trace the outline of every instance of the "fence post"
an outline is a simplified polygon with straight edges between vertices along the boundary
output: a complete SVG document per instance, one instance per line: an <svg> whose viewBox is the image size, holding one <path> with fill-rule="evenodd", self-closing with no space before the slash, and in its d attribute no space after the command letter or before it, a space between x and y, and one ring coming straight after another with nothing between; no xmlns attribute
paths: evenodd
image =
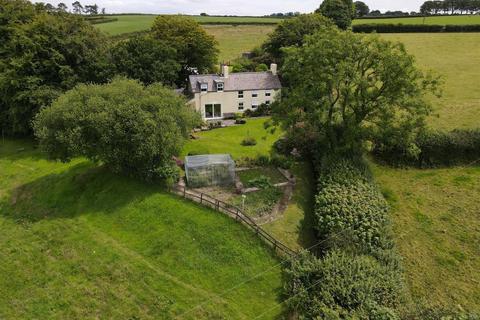
<svg viewBox="0 0 480 320"><path fill-rule="evenodd" d="M202 204L203 200L203 193L201 193L200 198L200 204Z"/></svg>
<svg viewBox="0 0 480 320"><path fill-rule="evenodd" d="M236 212L236 220L240 219L239 218L239 210L237 207Z"/></svg>
<svg viewBox="0 0 480 320"><path fill-rule="evenodd" d="M184 186L183 189L183 197L186 198L186 186Z"/></svg>

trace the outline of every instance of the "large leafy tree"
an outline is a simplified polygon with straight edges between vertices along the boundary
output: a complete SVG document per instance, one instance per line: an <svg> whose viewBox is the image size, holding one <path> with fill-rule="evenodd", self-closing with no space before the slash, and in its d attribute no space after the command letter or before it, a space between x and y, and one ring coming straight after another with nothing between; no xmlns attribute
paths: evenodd
<svg viewBox="0 0 480 320"><path fill-rule="evenodd" d="M169 15L171 16L160 16L155 19L151 31L153 38L164 42L177 50L177 56L182 66L182 77L181 81L185 81L188 74L191 74L195 69L201 73L209 71L213 69L217 61L218 53L217 42L213 36L207 34L205 30L192 18L181 16Z"/></svg>
<svg viewBox="0 0 480 320"><path fill-rule="evenodd" d="M367 4L366 4L362 1L356 1L355 3L354 1L355 11L355 17L358 18L363 17L369 14L370 13L370 9Z"/></svg>
<svg viewBox="0 0 480 320"><path fill-rule="evenodd" d="M2 45L0 52L0 123L5 134L22 135L31 134L31 121L42 105L48 105L64 91L73 88L78 82L101 82L107 80L109 68L106 63L104 46L106 39L92 26L79 17L63 13L52 14L34 9L23 3L22 7L16 4L9 12L3 16L1 37L6 40Z"/></svg>
<svg viewBox="0 0 480 320"><path fill-rule="evenodd" d="M137 79L146 84L150 84L154 82L160 82L164 84L173 85L177 80L181 66L177 60L176 50L168 45L164 42L156 40L148 36L138 36L128 40L119 42L111 48L111 59L117 74L127 76L128 78Z"/></svg>
<svg viewBox="0 0 480 320"><path fill-rule="evenodd" d="M172 157L179 153L192 128L199 121L199 115L188 106L185 99L158 83L145 87L138 81L119 78L115 78L112 82L104 85L82 84L60 96L51 106L43 109L37 116L34 122L35 134L39 140L41 146L51 158L67 162L75 156L84 156L96 162L102 162L113 171L147 180L159 178L168 178L175 172Z"/></svg>
<svg viewBox="0 0 480 320"><path fill-rule="evenodd" d="M283 71L283 76L288 86L280 105L276 110L276 119L281 121L289 133L308 146L318 145L317 142L323 143L322 148L350 153L361 151L366 141L374 141L380 137L392 140L388 142L412 144L414 135L423 127L425 118L431 109L424 96L427 92L437 92L439 79L423 73L416 68L413 57L407 53L403 45L382 40L377 36L355 34L349 31L343 32L333 28L324 28L307 39L303 47L288 49ZM412 151L415 145L409 145Z"/></svg>
<svg viewBox="0 0 480 320"><path fill-rule="evenodd" d="M354 17L354 6L352 0L324 0L317 11L327 17L332 19L338 27L344 30L351 27L352 21Z"/></svg>
<svg viewBox="0 0 480 320"><path fill-rule="evenodd" d="M263 49L278 63L282 63L283 50L281 49L292 46L300 46L303 44L305 36L313 34L322 27L327 26L332 26L334 22L318 13L312 14L305 14L294 18L283 20L269 36L267 40L263 45Z"/></svg>

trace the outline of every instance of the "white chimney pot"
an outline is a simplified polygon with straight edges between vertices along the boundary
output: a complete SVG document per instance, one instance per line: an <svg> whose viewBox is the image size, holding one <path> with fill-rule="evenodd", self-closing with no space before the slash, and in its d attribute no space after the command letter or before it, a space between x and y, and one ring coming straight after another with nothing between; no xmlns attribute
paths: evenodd
<svg viewBox="0 0 480 320"><path fill-rule="evenodd" d="M229 74L229 66L227 65L222 65L222 74L224 78L228 78Z"/></svg>

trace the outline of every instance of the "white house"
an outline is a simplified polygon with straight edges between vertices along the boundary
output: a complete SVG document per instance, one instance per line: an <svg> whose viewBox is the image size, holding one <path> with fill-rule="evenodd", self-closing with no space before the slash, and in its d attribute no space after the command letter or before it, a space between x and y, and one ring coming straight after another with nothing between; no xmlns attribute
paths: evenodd
<svg viewBox="0 0 480 320"><path fill-rule="evenodd" d="M269 104L280 98L281 84L277 72L277 65L272 63L270 71L264 72L252 72L230 73L228 66L222 66L222 74L198 75L191 75L189 78L189 89L193 96L192 102L196 110L200 112L205 120L213 120L227 118L232 116L236 113L242 113L247 110L254 110L262 104Z"/></svg>

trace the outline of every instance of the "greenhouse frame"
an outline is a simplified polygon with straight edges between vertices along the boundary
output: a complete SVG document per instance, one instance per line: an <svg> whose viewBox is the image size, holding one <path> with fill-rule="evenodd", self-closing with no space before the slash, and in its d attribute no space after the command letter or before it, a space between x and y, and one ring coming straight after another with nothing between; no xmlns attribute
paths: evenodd
<svg viewBox="0 0 480 320"><path fill-rule="evenodd" d="M229 154L218 154L216 155L207 155L187 156L185 160L185 169L187 184L189 187L196 188L212 186L227 186L235 184L235 163Z"/></svg>

